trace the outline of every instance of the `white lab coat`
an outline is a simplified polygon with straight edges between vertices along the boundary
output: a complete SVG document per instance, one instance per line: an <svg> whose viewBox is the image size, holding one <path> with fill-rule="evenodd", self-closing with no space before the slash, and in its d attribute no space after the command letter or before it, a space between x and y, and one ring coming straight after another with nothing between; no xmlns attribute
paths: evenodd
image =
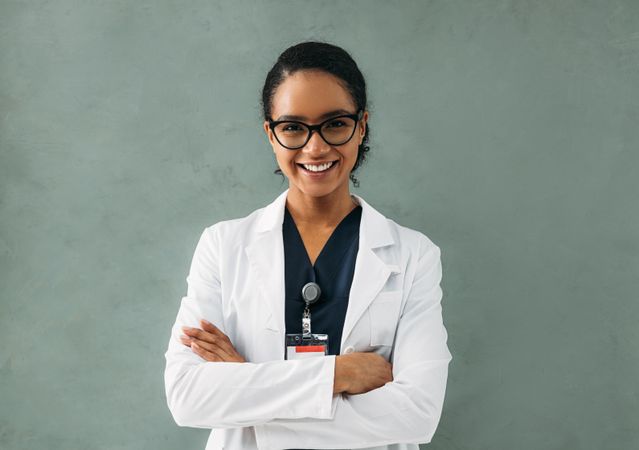
<svg viewBox="0 0 639 450"><path fill-rule="evenodd" d="M287 189L271 203L242 218L222 221L205 228L196 247L187 279L187 295L182 298L166 352L165 387L168 407L178 426L212 429L205 450L273 450L307 448L324 449L418 450L418 443L429 443L440 420L451 354L447 346L447 332L442 321L440 248L422 233L402 226L387 218L355 194L350 194L362 207L359 247L341 341L341 354L356 352L377 352L392 363L394 380L377 389L359 395L333 394L335 355L296 360L285 360L285 305L284 256L282 226ZM248 362L242 363L205 361L179 340L183 326L199 327L202 318L212 322L228 336L236 349Z"/></svg>

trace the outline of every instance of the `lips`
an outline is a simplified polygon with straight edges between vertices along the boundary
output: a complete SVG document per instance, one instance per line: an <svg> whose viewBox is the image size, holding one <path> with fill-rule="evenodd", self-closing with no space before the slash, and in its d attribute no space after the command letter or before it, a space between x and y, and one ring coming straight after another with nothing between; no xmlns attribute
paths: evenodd
<svg viewBox="0 0 639 450"><path fill-rule="evenodd" d="M333 160L331 161L326 161L319 163L315 162L311 163L305 163L306 165L315 166L322 166L331 163L331 166L321 171L313 171L305 168L303 163L296 163L299 167L303 169L307 172L314 173L322 173L328 171L338 164L339 160Z"/></svg>

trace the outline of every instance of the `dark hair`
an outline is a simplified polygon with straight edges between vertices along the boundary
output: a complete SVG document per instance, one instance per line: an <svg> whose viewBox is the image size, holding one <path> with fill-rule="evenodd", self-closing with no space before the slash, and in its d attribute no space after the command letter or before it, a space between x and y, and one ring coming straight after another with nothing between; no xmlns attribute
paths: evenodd
<svg viewBox="0 0 639 450"><path fill-rule="evenodd" d="M367 106L366 84L364 78L357 65L348 52L337 46L325 42L307 41L289 47L279 56L275 64L268 73L262 91L262 106L264 120L268 120L271 113L273 96L278 86L289 76L300 70L320 70L336 76L343 81L356 106L357 110L365 110ZM359 187L359 182L353 173L364 161L369 150L368 142L369 134L368 120L362 142L359 146L356 162L349 176L355 187ZM273 172L284 176L279 168Z"/></svg>

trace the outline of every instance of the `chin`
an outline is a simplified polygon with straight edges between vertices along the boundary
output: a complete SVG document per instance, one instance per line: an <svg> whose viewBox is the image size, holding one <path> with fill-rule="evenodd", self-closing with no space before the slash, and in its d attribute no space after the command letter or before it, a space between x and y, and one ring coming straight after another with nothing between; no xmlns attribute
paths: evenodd
<svg viewBox="0 0 639 450"><path fill-rule="evenodd" d="M339 190L340 190L341 184L333 184L335 183L320 185L319 183L313 186L311 183L303 184L304 183L299 183L292 186L289 183L289 187L296 189L304 194L309 196L318 198L327 196Z"/></svg>
<svg viewBox="0 0 639 450"><path fill-rule="evenodd" d="M334 192L337 189L334 187L308 187L300 188L300 186L296 186L298 190L306 195L319 198L324 197Z"/></svg>

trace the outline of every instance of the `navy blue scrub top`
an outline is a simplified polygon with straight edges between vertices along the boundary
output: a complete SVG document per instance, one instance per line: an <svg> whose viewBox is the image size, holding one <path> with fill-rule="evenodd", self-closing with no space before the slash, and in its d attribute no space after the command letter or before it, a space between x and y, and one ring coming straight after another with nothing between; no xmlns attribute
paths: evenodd
<svg viewBox="0 0 639 450"><path fill-rule="evenodd" d="M320 286L321 292L320 299L309 307L311 316L311 333L327 333L329 337L328 355L339 355L343 326L348 304L349 296L359 244L359 230L362 208L359 204L344 217L334 230L318 256L314 265L312 265L302 239L290 213L286 207L282 226L285 257L285 321L286 333L302 333L302 318L305 305L301 292L303 286L309 282L315 282Z"/></svg>

